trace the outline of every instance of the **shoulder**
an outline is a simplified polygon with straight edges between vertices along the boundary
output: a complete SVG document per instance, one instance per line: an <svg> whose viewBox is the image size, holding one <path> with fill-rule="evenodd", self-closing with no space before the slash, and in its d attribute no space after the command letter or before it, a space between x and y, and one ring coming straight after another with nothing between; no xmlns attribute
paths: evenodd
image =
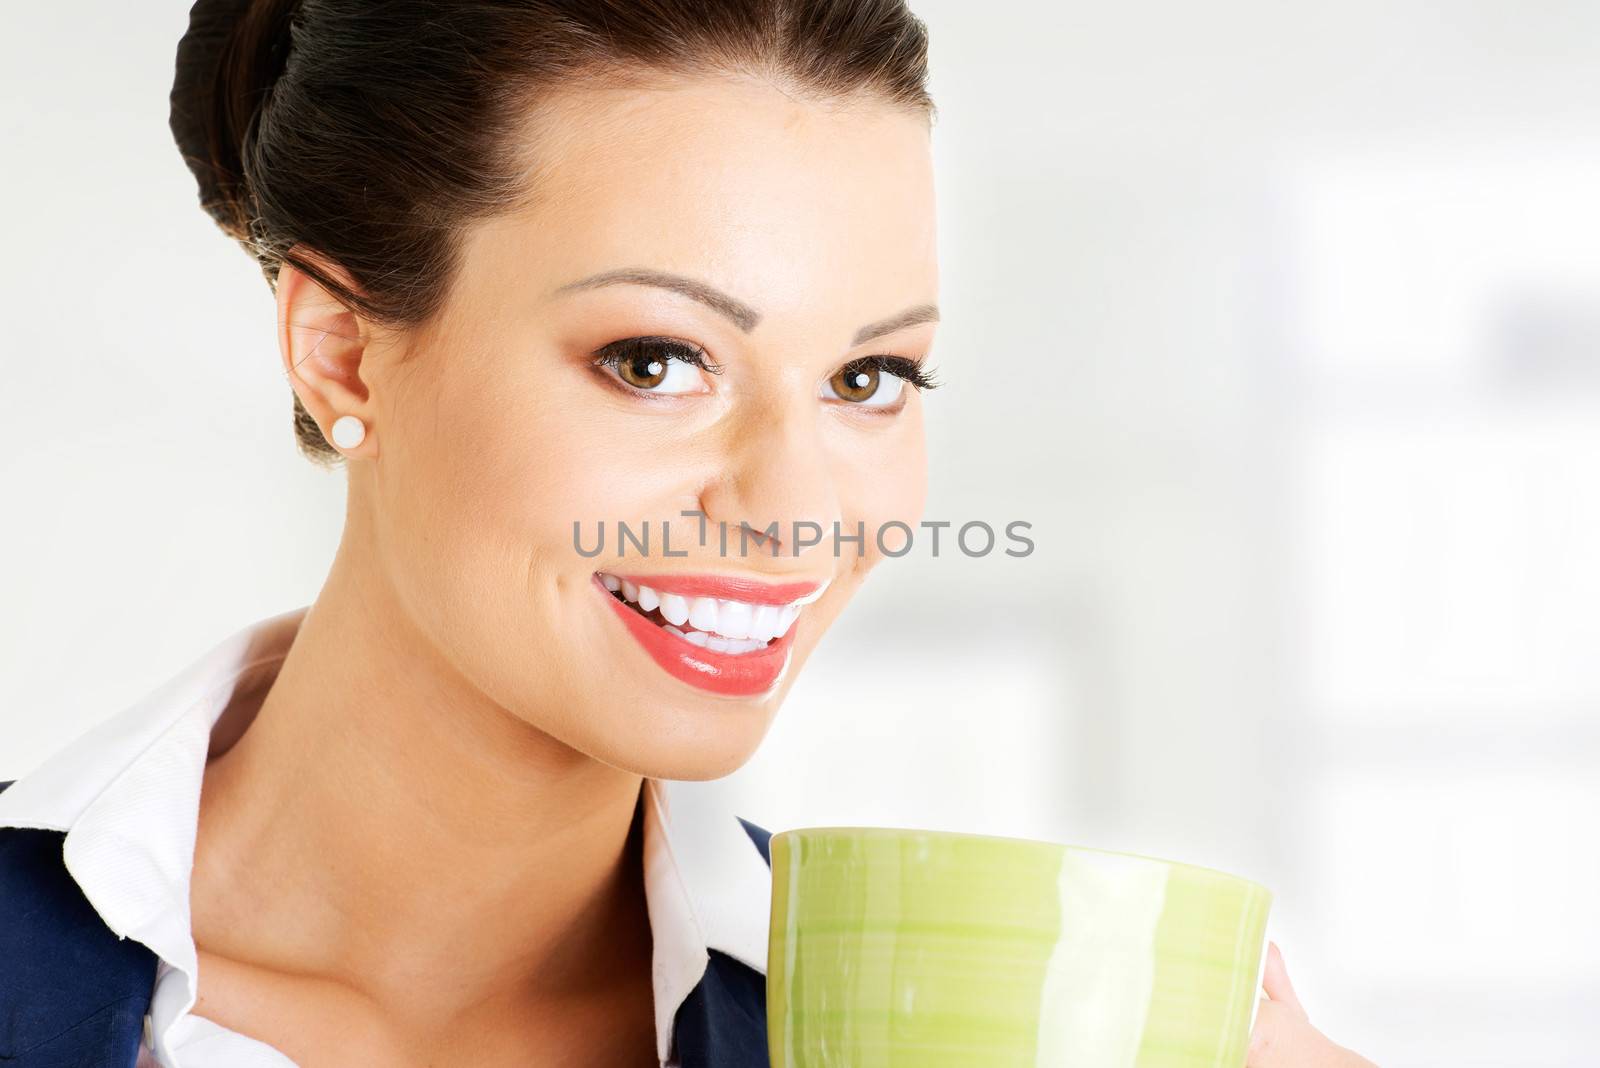
<svg viewBox="0 0 1600 1068"><path fill-rule="evenodd" d="M155 954L140 942L118 938L102 920L65 867L63 852L64 831L0 826L0 1004L21 1010L11 1029L0 1031L0 1060L8 1063L25 1055L48 1056L80 1048L74 1044L92 1035L98 1043L108 1036L138 1035L148 1005L157 965Z"/></svg>

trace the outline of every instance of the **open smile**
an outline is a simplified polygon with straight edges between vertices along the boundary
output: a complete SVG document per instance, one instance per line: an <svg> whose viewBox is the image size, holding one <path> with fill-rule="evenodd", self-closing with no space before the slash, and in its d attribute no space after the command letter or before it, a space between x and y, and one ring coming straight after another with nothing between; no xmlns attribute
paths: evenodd
<svg viewBox="0 0 1600 1068"><path fill-rule="evenodd" d="M804 607L819 598L829 583L766 584L747 579L712 576L627 576L597 571L592 580L629 631L661 668L680 680L713 693L747 697L768 691L778 682L787 666L795 625Z"/></svg>

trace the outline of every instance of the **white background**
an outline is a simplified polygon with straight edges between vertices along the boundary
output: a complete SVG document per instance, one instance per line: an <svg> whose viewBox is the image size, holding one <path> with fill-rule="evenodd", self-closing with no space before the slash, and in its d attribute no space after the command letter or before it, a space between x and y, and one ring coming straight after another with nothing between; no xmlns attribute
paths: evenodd
<svg viewBox="0 0 1600 1068"><path fill-rule="evenodd" d="M733 778L683 791L719 791L769 829L837 822L937 827L1054 839L1188 860L1253 876L1276 891L1272 928L1316 1024L1385 1065L1579 1066L1600 1058L1600 382L1600 3L1584 2L1086 3L919 0L933 40L944 320L934 360L948 386L929 397L933 519L1033 522L1037 552L1025 560L917 554L884 566L815 656L758 756ZM340 530L343 476L317 471L295 453L268 291L255 266L204 218L166 127L172 56L187 2L10 5L0 35L0 204L7 215L0 283L7 446L0 454L0 777L15 777L245 623L314 599Z"/></svg>

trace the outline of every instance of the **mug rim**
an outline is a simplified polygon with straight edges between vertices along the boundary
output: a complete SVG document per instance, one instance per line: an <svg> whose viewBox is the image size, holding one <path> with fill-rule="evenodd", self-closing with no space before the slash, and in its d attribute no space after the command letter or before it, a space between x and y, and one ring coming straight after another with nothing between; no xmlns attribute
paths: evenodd
<svg viewBox="0 0 1600 1068"><path fill-rule="evenodd" d="M788 828L771 834L769 843L783 837L801 834L818 834L839 837L925 837L946 841L963 839L1050 849L1062 854L1073 852L1139 860L1178 869L1185 869L1252 888L1264 894L1271 900L1273 892L1263 884L1251 878L1208 866L1138 853L1018 836L923 828L880 826L823 825Z"/></svg>

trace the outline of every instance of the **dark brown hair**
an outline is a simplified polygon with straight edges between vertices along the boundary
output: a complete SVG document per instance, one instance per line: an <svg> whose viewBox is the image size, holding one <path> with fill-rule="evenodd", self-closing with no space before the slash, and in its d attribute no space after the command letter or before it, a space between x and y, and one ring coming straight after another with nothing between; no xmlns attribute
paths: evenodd
<svg viewBox="0 0 1600 1068"><path fill-rule="evenodd" d="M272 288L285 262L305 272L354 311L377 323L401 328L425 322L442 304L456 266L462 224L509 210L531 193L533 168L520 130L544 93L583 82L617 84L653 74L750 73L820 102L871 96L922 114L932 123L937 115L926 89L927 34L904 0L199 0L178 50L170 119L175 139L198 183L200 204L220 227L256 258ZM330 464L340 457L295 397L295 433L303 453ZM319 256L339 266L353 286L318 265Z"/></svg>

